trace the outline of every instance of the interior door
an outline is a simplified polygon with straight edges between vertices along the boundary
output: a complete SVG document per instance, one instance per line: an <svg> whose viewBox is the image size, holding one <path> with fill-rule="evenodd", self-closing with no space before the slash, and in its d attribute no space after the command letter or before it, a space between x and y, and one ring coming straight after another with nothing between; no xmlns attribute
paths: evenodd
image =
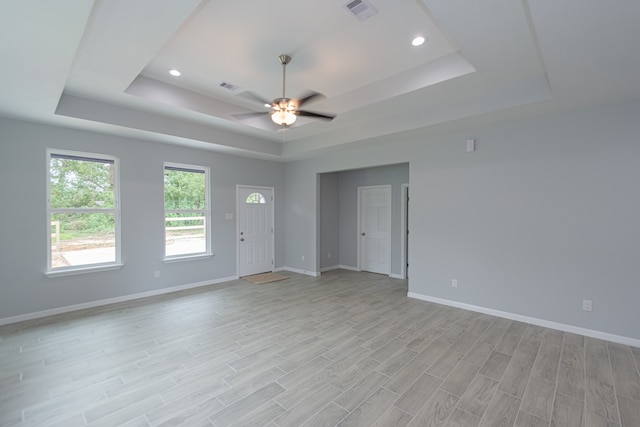
<svg viewBox="0 0 640 427"><path fill-rule="evenodd" d="M273 271L273 188L237 186L237 203L238 273L239 277Z"/></svg>
<svg viewBox="0 0 640 427"><path fill-rule="evenodd" d="M390 243L391 235L390 231L391 219L391 186L377 186L373 187L359 187L360 225L360 258L361 270L388 275L390 271Z"/></svg>

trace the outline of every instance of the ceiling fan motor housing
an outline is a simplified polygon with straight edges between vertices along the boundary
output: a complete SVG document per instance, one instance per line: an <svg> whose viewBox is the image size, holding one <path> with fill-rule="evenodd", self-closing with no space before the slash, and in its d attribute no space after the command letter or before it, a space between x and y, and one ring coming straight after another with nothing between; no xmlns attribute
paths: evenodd
<svg viewBox="0 0 640 427"><path fill-rule="evenodd" d="M273 100L272 104L272 108L275 110L287 110L294 111L296 107L295 103L289 98L277 98Z"/></svg>

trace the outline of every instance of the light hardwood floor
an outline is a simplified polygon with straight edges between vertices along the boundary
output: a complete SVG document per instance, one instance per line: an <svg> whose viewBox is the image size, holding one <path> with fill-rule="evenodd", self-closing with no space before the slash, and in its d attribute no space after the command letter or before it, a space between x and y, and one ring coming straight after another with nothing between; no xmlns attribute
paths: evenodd
<svg viewBox="0 0 640 427"><path fill-rule="evenodd" d="M640 426L640 349L407 298L406 282L378 275L337 270L315 278L289 273L290 279L260 286L240 280L188 291L0 327L0 425L121 426L175 425L254 426L542 426Z"/></svg>

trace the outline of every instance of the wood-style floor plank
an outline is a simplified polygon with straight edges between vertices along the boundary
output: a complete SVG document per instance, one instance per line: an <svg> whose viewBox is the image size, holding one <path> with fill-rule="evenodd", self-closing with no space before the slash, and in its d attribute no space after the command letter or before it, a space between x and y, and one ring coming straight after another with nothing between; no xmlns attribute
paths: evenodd
<svg viewBox="0 0 640 427"><path fill-rule="evenodd" d="M159 426L170 425L299 427L324 426L520 426L640 426L640 349L506 319L407 298L407 282L374 274L336 270L316 278L288 272L288 280L257 286L241 280L75 312L0 327L0 426Z"/></svg>

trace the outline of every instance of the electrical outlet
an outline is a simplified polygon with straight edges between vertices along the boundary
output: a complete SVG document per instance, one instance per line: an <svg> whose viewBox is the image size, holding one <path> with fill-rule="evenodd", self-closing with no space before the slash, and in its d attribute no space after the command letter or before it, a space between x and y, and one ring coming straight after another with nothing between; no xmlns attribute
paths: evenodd
<svg viewBox="0 0 640 427"><path fill-rule="evenodd" d="M160 272L159 270L155 270L154 273L154 278L159 278L160 276Z"/></svg>
<svg viewBox="0 0 640 427"><path fill-rule="evenodd" d="M301 257L301 261L305 262L303 261L305 261L305 257L303 254Z"/></svg>
<svg viewBox="0 0 640 427"><path fill-rule="evenodd" d="M582 310L591 312L592 310L592 300L583 300L582 306Z"/></svg>
<svg viewBox="0 0 640 427"><path fill-rule="evenodd" d="M453 288L457 288L458 286L458 280L456 279L451 279L451 287Z"/></svg>

